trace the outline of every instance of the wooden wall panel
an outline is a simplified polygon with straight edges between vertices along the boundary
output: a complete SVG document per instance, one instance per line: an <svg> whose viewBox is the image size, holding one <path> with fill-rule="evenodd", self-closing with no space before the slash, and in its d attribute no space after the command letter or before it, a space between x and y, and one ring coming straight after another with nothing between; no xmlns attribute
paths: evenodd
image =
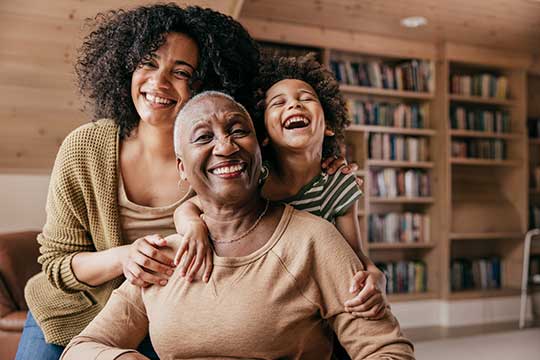
<svg viewBox="0 0 540 360"><path fill-rule="evenodd" d="M84 25L84 19L96 16L97 12L120 8L130 8L141 4L154 3L156 1L128 0L96 0L92 1L74 0L19 0L17 1L0 1L0 86L0 164L0 173L49 173L60 143L67 134L79 125L88 121L88 116L80 111L81 103L76 90L73 66L76 50L88 29ZM233 15L240 12L243 0L196 0L194 1L178 1L180 5L190 4L213 8L222 12Z"/></svg>

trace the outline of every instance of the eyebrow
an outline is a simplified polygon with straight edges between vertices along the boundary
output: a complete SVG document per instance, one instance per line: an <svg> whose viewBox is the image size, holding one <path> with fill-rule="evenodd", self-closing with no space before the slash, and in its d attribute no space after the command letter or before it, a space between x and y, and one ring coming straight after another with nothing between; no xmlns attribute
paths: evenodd
<svg viewBox="0 0 540 360"><path fill-rule="evenodd" d="M184 65L189 67L194 71L196 70L194 66L191 64L183 60L175 60L175 65ZM155 58L159 60L160 59L159 55L155 54L151 54L151 57Z"/></svg>
<svg viewBox="0 0 540 360"><path fill-rule="evenodd" d="M307 93L311 95L316 96L316 94L308 89L299 89L298 92L301 93ZM270 99L269 98L268 103L270 103L276 98L280 96L286 95L283 93L278 93Z"/></svg>

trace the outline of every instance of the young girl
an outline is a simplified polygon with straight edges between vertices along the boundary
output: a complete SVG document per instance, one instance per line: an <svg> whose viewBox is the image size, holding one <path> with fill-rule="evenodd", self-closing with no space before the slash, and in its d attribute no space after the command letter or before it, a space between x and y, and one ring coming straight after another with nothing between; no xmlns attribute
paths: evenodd
<svg viewBox="0 0 540 360"><path fill-rule="evenodd" d="M385 293L386 280L383 274L362 251L357 213L357 202L362 193L356 183L355 175L338 171L332 174L321 172L321 161L339 154L339 148L343 141L345 127L349 124L348 115L343 98L339 91L339 86L333 75L316 61L313 54L298 58L271 57L262 64L259 76L256 80L256 104L253 119L262 145L266 176L261 181L263 196L270 200L288 203L298 209L310 212L332 222L359 256L366 269L356 274L350 290L355 293L362 289L355 297L345 303L345 309L357 316L376 319L381 318L387 305ZM211 252L208 242L208 232L196 196L176 209L174 218L177 231L185 237L175 259L177 263L185 254L182 272L190 281L205 262L205 273L202 278L207 282L211 268Z"/></svg>

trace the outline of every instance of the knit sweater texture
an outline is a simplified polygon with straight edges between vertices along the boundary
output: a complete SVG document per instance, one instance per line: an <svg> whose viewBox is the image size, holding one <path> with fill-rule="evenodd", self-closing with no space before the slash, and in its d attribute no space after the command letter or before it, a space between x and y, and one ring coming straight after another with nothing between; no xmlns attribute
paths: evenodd
<svg viewBox="0 0 540 360"><path fill-rule="evenodd" d="M118 128L114 121L106 119L83 125L67 136L61 146L52 171L46 207L47 218L42 233L38 235L41 256L37 260L42 266L42 272L30 279L25 288L25 295L29 308L43 331L47 342L64 346L76 335L80 333L99 312L110 297L112 291L120 285L124 279L120 277L99 286L90 286L78 280L71 266L72 259L77 253L84 252L100 251L127 244L122 240L118 209L118 165L119 143Z"/></svg>

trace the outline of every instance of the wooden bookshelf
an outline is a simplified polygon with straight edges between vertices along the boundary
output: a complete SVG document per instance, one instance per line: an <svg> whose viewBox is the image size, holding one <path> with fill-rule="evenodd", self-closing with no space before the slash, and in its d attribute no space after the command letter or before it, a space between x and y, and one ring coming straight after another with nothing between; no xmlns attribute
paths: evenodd
<svg viewBox="0 0 540 360"><path fill-rule="evenodd" d="M506 239L519 239L524 237L525 235L524 233L514 232L479 232L477 233L451 233L449 237L452 240L473 240Z"/></svg>
<svg viewBox="0 0 540 360"><path fill-rule="evenodd" d="M390 302L390 303L411 301L424 300L436 299L439 297L437 292L418 292L416 293L400 293L388 294L388 298Z"/></svg>
<svg viewBox="0 0 540 360"><path fill-rule="evenodd" d="M540 145L540 139L529 139L529 144L532 145Z"/></svg>
<svg viewBox="0 0 540 360"><path fill-rule="evenodd" d="M428 243L419 242L415 243L369 243L368 249L373 250L392 250L413 249L430 249L436 246L432 243Z"/></svg>
<svg viewBox="0 0 540 360"><path fill-rule="evenodd" d="M427 169L435 167L433 162L416 161L418 162L405 161L387 160L377 160L371 159L367 161L367 167L386 167L409 168L422 168Z"/></svg>
<svg viewBox="0 0 540 360"><path fill-rule="evenodd" d="M434 197L370 197L370 203L375 204L430 204L434 202Z"/></svg>
<svg viewBox="0 0 540 360"><path fill-rule="evenodd" d="M462 130L450 129L450 135L454 137L460 137L481 138L498 139L515 140L519 140L522 138L522 134L504 133L499 133L480 131Z"/></svg>
<svg viewBox="0 0 540 360"><path fill-rule="evenodd" d="M347 131L357 132L376 133L385 133L405 135L420 136L435 136L436 134L435 130L425 129L404 128L396 127L384 126L362 125L350 125L347 129Z"/></svg>
<svg viewBox="0 0 540 360"><path fill-rule="evenodd" d="M523 161L509 160L486 159L468 158L451 158L450 163L456 165L482 166L493 166L514 167L523 166Z"/></svg>
<svg viewBox="0 0 540 360"><path fill-rule="evenodd" d="M451 292L449 299L452 300L461 300L482 298L503 297L516 296L520 296L520 289L516 288L503 288L499 289L469 290Z"/></svg>
<svg viewBox="0 0 540 360"><path fill-rule="evenodd" d="M345 94L354 94L367 95L399 98L406 99L425 100L429 100L433 99L434 95L433 93L410 91L370 87L364 86L344 85L340 85L340 90Z"/></svg>
<svg viewBox="0 0 540 360"><path fill-rule="evenodd" d="M495 105L507 107L511 106L515 106L517 104L513 100L493 98L489 98L477 96L470 96L455 94L449 94L449 100L457 102L468 103L482 105Z"/></svg>

